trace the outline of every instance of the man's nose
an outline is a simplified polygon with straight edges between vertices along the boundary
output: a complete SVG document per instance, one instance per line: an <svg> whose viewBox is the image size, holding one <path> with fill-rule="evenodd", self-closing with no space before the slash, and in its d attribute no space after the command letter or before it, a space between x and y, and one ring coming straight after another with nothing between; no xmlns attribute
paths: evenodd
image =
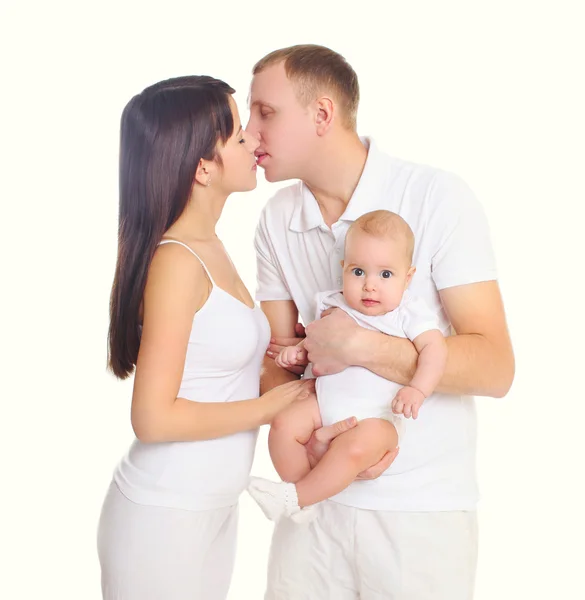
<svg viewBox="0 0 585 600"><path fill-rule="evenodd" d="M256 119L252 117L250 117L246 126L245 129L248 134L256 140L260 141L260 136L259 129L256 123Z"/></svg>

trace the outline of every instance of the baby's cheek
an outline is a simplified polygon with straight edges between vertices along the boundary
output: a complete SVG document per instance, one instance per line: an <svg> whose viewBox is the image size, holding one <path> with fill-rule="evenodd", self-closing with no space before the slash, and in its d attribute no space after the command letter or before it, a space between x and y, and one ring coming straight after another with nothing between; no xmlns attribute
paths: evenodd
<svg viewBox="0 0 585 600"><path fill-rule="evenodd" d="M346 292L344 289L344 298L347 304L352 308L357 310L360 306L361 297L361 293L356 293L355 289L350 288Z"/></svg>
<svg viewBox="0 0 585 600"><path fill-rule="evenodd" d="M402 299L403 293L402 289L395 287L391 288L393 289L388 289L384 295L383 301L385 312L389 312L396 309L399 305Z"/></svg>

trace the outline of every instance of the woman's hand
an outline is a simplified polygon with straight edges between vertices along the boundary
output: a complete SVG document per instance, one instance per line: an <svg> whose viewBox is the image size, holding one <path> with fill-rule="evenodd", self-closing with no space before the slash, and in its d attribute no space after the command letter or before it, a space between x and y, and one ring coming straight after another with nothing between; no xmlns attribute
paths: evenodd
<svg viewBox="0 0 585 600"><path fill-rule="evenodd" d="M274 416L293 402L297 400L303 400L315 394L315 379L303 379L301 380L295 380L278 386L265 393L260 397L265 401L267 413L267 423L271 422Z"/></svg>

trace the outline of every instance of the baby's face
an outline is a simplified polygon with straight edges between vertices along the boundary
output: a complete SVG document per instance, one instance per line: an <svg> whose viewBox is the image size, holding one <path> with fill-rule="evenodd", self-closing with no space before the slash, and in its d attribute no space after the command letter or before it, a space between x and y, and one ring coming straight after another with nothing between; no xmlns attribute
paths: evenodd
<svg viewBox="0 0 585 600"><path fill-rule="evenodd" d="M353 230L347 235L343 271L343 293L346 301L350 307L364 314L373 316L382 315L397 308L412 277L414 270L407 257L404 243L393 239L376 237L359 230Z"/></svg>

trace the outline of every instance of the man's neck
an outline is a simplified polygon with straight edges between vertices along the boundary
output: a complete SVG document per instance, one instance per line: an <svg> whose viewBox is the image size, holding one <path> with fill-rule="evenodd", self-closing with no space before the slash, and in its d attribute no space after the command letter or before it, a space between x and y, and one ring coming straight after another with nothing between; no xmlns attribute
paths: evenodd
<svg viewBox="0 0 585 600"><path fill-rule="evenodd" d="M364 168L368 151L355 133L344 132L335 139L328 140L328 147L322 150L310 174L303 180L315 197L325 221L329 227L339 219L345 210L358 184Z"/></svg>

